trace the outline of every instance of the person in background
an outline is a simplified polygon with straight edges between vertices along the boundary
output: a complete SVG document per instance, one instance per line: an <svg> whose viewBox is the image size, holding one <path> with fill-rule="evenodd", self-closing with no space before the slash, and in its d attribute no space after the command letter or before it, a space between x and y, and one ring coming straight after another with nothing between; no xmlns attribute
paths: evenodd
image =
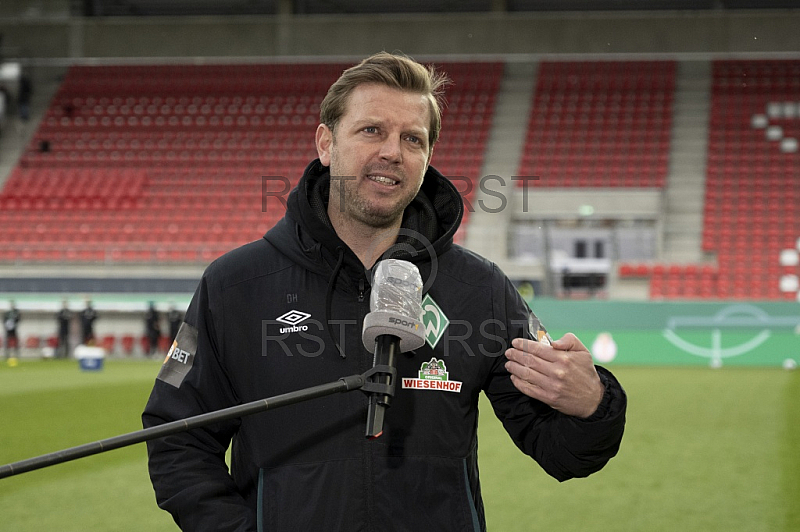
<svg viewBox="0 0 800 532"><path fill-rule="evenodd" d="M82 330L82 343L85 345L94 345L95 341L94 328L94 323L97 318L97 311L93 308L91 299L86 301L86 306L80 315Z"/></svg>
<svg viewBox="0 0 800 532"><path fill-rule="evenodd" d="M33 90L32 82L30 76L25 72L23 72L19 82L19 91L17 100L18 106L18 114L21 121L26 122L30 119L30 107Z"/></svg>
<svg viewBox="0 0 800 532"><path fill-rule="evenodd" d="M15 307L15 303L12 299L9 304L9 310L4 313L3 321L5 332L5 355L7 359L12 358L9 355L11 349L14 349L14 358L19 357L19 342L17 332L17 327L21 317L19 310Z"/></svg>
<svg viewBox="0 0 800 532"><path fill-rule="evenodd" d="M160 315L156 308L154 303L151 301L145 315L145 326L146 336L148 340L148 349L147 356L152 356L158 351L158 343L161 332L160 319Z"/></svg>
<svg viewBox="0 0 800 532"><path fill-rule="evenodd" d="M8 110L8 101L9 101L7 89L3 86L0 86L0 135L4 134L6 129L6 122Z"/></svg>
<svg viewBox="0 0 800 532"><path fill-rule="evenodd" d="M170 305L167 317L169 325L170 340L173 340L177 337L178 331L183 321L183 313L176 309L174 303L170 304Z"/></svg>
<svg viewBox="0 0 800 532"><path fill-rule="evenodd" d="M68 301L64 299L62 307L57 314L58 332L58 343L56 353L56 358L68 358L70 355L70 331L73 317L73 313L69 308Z"/></svg>

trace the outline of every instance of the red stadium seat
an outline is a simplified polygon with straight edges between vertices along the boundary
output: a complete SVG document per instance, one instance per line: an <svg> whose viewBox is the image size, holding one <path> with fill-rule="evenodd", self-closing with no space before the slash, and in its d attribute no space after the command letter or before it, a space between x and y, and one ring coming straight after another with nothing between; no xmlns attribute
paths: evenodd
<svg viewBox="0 0 800 532"><path fill-rule="evenodd" d="M126 355L131 355L134 349L135 339L132 335L123 335L120 339L121 349L122 347L122 352Z"/></svg>
<svg viewBox="0 0 800 532"><path fill-rule="evenodd" d="M100 342L100 346L104 348L108 353L114 353L115 351L116 337L113 335L106 335L101 338Z"/></svg>
<svg viewBox="0 0 800 532"><path fill-rule="evenodd" d="M41 338L37 335L30 335L25 339L24 347L28 349L38 349L41 344Z"/></svg>

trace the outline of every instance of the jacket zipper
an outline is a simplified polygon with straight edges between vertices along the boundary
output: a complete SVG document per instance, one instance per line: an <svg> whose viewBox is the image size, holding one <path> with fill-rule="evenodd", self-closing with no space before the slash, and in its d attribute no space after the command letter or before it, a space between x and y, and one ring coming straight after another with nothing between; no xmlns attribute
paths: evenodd
<svg viewBox="0 0 800 532"><path fill-rule="evenodd" d="M374 495L373 488L374 480L372 446L369 441L365 438L362 444L363 454L362 456L364 497L366 509L365 521L366 519L367 530L375 530L373 521L374 517ZM359 319L361 323L370 309L364 307L366 288L366 281L363 276L358 283L358 293L357 300L359 304ZM365 365L364 370L371 366L372 360L368 356L364 358Z"/></svg>
<svg viewBox="0 0 800 532"><path fill-rule="evenodd" d="M358 302L361 303L364 301L366 287L364 278L359 279L358 294Z"/></svg>

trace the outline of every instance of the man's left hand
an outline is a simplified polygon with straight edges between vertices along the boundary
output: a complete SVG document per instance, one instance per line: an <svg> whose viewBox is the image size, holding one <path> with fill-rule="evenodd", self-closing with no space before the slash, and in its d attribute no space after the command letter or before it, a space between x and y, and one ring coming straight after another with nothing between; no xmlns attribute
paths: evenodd
<svg viewBox="0 0 800 532"><path fill-rule="evenodd" d="M507 362L506 367L511 374L511 379L516 388L526 395L543 402L564 414L584 418L591 416L596 410L603 397L604 389L593 363L591 354L578 338L572 332L548 345L528 339L517 338L512 341L512 347L506 351Z"/></svg>

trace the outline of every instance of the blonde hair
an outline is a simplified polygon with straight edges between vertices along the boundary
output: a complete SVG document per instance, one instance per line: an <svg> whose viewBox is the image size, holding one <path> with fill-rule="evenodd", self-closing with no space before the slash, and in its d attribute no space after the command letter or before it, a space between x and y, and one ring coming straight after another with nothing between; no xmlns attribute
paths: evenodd
<svg viewBox="0 0 800 532"><path fill-rule="evenodd" d="M354 89L362 84L375 83L402 90L426 95L429 103L430 114L429 145L431 149L440 136L444 86L450 81L443 73L437 72L433 66L427 67L404 55L380 52L365 59L360 63L344 71L337 81L330 87L320 106L320 121L333 131L345 112L349 96Z"/></svg>

